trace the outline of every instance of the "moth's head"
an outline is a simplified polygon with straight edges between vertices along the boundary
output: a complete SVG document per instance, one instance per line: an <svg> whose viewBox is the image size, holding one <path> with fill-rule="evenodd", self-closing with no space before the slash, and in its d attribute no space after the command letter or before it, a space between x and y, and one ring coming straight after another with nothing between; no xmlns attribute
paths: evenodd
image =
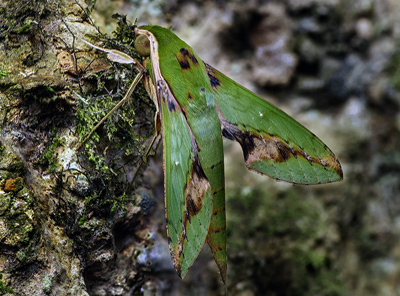
<svg viewBox="0 0 400 296"><path fill-rule="evenodd" d="M142 57L146 57L150 56L150 42L147 36L143 34L139 34L141 35L138 35L135 41L135 47L137 51Z"/></svg>

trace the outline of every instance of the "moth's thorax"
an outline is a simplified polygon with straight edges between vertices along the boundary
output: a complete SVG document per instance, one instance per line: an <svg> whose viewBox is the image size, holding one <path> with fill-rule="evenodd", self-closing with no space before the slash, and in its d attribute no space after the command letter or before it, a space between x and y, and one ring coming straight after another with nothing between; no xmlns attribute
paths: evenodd
<svg viewBox="0 0 400 296"><path fill-rule="evenodd" d="M150 56L150 41L146 35L142 34L138 36L137 37L135 41L135 47L137 51L142 57L146 57Z"/></svg>
<svg viewBox="0 0 400 296"><path fill-rule="evenodd" d="M158 43L155 36L149 31L136 28L136 32L139 36L138 38L142 35L146 36L148 40L150 49L150 56L152 63L154 77L156 81L162 79L159 63L160 60L158 50Z"/></svg>

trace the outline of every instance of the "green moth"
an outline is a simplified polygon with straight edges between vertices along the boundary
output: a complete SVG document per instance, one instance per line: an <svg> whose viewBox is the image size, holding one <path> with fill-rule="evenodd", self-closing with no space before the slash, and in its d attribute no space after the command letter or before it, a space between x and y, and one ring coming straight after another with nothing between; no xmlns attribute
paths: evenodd
<svg viewBox="0 0 400 296"><path fill-rule="evenodd" d="M298 184L318 184L339 181L344 177L338 160L329 148L311 132L291 117L273 105L232 80L201 60L192 48L169 30L158 26L144 26L136 29L135 47L144 60L143 66L129 56L126 62L135 63L140 72L135 82L143 77L145 85L157 108L156 121L156 130L162 134L164 149L164 168L165 200L167 232L172 260L178 275L183 278L196 259L206 241L210 247L224 283L226 278L227 268L225 203L223 149L222 136L239 142L243 150L245 162L248 168L280 180ZM95 47L109 53L109 57L116 54L125 60L127 56L119 52ZM133 91L134 85L129 92Z"/></svg>

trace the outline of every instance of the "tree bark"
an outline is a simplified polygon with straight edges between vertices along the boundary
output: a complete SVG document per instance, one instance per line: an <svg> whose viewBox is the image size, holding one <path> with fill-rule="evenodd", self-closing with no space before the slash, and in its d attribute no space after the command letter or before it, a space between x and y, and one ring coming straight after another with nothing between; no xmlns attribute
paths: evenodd
<svg viewBox="0 0 400 296"><path fill-rule="evenodd" d="M136 168L143 152L143 141L152 134L151 115L152 110L147 101L142 99L141 115L135 117L135 121L120 117L133 115L128 111L110 120L109 125L116 135L104 136L110 132L105 128L99 132L103 138L100 143L88 144L80 151L76 150L79 138L90 130L90 124L100 116L110 110L91 110L94 98L114 104L122 97L129 84L133 69L121 68L117 72L103 54L90 48L80 39L88 39L99 33L89 20L83 1L7 1L1 3L0 86L1 147L0 179L0 271L3 276L0 282L0 292L16 295L137 295L146 281L144 275L148 271L145 250L151 244L157 228L146 216L154 210L154 200L144 189L135 194L131 187L128 178ZM120 153L118 147L129 145L130 155ZM123 74L129 79L120 79Z"/></svg>

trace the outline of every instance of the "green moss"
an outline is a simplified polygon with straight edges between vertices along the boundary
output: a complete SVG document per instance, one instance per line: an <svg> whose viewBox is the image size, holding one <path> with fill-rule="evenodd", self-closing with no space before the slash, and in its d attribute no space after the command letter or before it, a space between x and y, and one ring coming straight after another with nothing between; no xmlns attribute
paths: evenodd
<svg viewBox="0 0 400 296"><path fill-rule="evenodd" d="M12 217L8 218L6 221L6 225L10 232L9 240L9 244L13 245L17 245L21 243L27 244L30 240L30 235L33 230L33 225L29 222L31 221L28 216L24 213L20 213L11 213ZM16 210L21 212L21 209Z"/></svg>
<svg viewBox="0 0 400 296"><path fill-rule="evenodd" d="M134 30L136 23L132 25L127 22L126 17L125 15L114 14L112 17L118 21L116 30L113 33L119 40L123 42L128 44L132 44L132 39L133 41L136 37Z"/></svg>
<svg viewBox="0 0 400 296"><path fill-rule="evenodd" d="M11 247L17 247L19 251L24 252L24 248L29 245L32 233L34 228L32 218L34 215L32 208L32 199L22 177L25 173L25 166L21 159L16 155L4 149L2 145L0 145L0 167L7 169L0 170L0 186L3 191L0 195L0 219L3 226L2 230L3 234L2 241L3 244Z"/></svg>
<svg viewBox="0 0 400 296"><path fill-rule="evenodd" d="M53 285L53 283L54 275L51 274L47 274L43 279L43 291L46 293L50 293L52 289Z"/></svg>
<svg viewBox="0 0 400 296"><path fill-rule="evenodd" d="M8 74L12 73L12 71L1 69L0 70L0 79L1 79L5 78Z"/></svg>
<svg viewBox="0 0 400 296"><path fill-rule="evenodd" d="M49 92L54 93L55 93L55 92L54 88L53 88L49 86L48 85L47 89Z"/></svg>
<svg viewBox="0 0 400 296"><path fill-rule="evenodd" d="M17 28L15 30L16 33L21 34L28 33L31 29L32 28L32 24L36 24L38 23L30 19L26 19L24 23L22 24Z"/></svg>
<svg viewBox="0 0 400 296"><path fill-rule="evenodd" d="M114 212L118 211L125 212L126 210L126 205L131 202L132 202L131 198L129 194L125 193L119 196L115 196L114 194L106 194L106 198L99 195L101 192L94 192L93 194L85 198L85 210L82 216L79 220L78 224L80 227L87 228L88 223L92 223L92 219L88 217L90 217L89 213L95 212L99 213L108 208L110 212Z"/></svg>
<svg viewBox="0 0 400 296"><path fill-rule="evenodd" d="M14 293L13 289L7 287L5 283L2 280L3 276L4 275L0 274L0 292L5 293Z"/></svg>
<svg viewBox="0 0 400 296"><path fill-rule="evenodd" d="M126 211L126 209L125 207L128 202L132 202L131 201L130 195L125 193L119 197L118 197L112 202L112 206L111 211L114 212L118 210Z"/></svg>
<svg viewBox="0 0 400 296"><path fill-rule="evenodd" d="M16 257L17 257L20 262L21 260L21 262L26 260L27 258L27 257L26 253L22 250L21 250L16 253Z"/></svg>
<svg viewBox="0 0 400 296"><path fill-rule="evenodd" d="M51 171L55 171L57 167L57 157L55 153L56 149L60 146L62 146L65 142L65 138L61 138L57 133L56 135L56 129L54 126L53 129L52 133L54 137L52 144L48 147L46 151L42 156L39 163L43 165L45 165L49 166L49 170Z"/></svg>
<svg viewBox="0 0 400 296"><path fill-rule="evenodd" d="M0 216L6 213L9 209L11 201L11 194L2 194L0 198Z"/></svg>

